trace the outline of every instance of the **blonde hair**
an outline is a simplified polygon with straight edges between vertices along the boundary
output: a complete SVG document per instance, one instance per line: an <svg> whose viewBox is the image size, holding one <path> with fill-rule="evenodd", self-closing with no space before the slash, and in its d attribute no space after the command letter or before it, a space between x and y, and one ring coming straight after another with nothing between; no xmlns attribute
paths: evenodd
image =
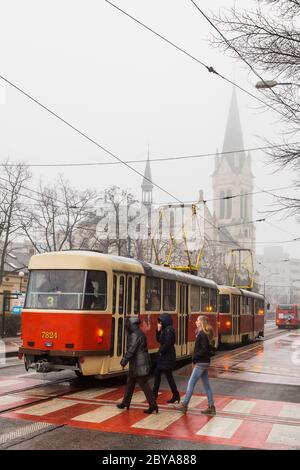
<svg viewBox="0 0 300 470"><path fill-rule="evenodd" d="M208 337L210 343L214 342L213 341L214 334L213 329L211 325L207 316L199 316L198 318L200 321L204 332Z"/></svg>

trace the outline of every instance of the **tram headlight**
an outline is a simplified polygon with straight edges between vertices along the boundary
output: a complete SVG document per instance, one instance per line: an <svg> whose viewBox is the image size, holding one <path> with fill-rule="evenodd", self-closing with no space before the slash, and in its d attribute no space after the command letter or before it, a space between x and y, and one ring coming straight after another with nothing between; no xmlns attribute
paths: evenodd
<svg viewBox="0 0 300 470"><path fill-rule="evenodd" d="M226 321L225 324L226 328L230 328L231 324L231 321Z"/></svg>

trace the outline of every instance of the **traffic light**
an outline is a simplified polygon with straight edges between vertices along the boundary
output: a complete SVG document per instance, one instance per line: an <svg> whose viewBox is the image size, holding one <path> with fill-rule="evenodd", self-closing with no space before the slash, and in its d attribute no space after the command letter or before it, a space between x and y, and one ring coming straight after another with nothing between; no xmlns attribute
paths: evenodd
<svg viewBox="0 0 300 470"><path fill-rule="evenodd" d="M197 209L196 204L192 204L192 215L196 215L197 211Z"/></svg>

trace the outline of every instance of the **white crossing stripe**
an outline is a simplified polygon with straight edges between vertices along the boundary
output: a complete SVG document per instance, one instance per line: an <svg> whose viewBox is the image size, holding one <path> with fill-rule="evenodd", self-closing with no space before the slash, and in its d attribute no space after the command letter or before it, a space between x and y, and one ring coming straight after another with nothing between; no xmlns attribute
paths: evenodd
<svg viewBox="0 0 300 470"><path fill-rule="evenodd" d="M18 380L1 380L0 383L0 387L4 387L14 385L19 384L22 382Z"/></svg>
<svg viewBox="0 0 300 470"><path fill-rule="evenodd" d="M103 406L98 408L97 408L92 411L82 414L72 418L72 420L79 421L81 421L93 423L100 423L115 416L116 416L124 411L119 409L114 406Z"/></svg>
<svg viewBox="0 0 300 470"><path fill-rule="evenodd" d="M232 400L231 402L224 407L222 411L230 412L235 413L239 413L250 414L253 408L255 407L256 403L251 401L241 400Z"/></svg>
<svg viewBox="0 0 300 470"><path fill-rule="evenodd" d="M96 387L98 388L94 388L83 391L77 392L72 394L68 394L67 397L83 399L93 399L96 397L101 396L107 393L117 390L116 388L110 388Z"/></svg>
<svg viewBox="0 0 300 470"><path fill-rule="evenodd" d="M192 397L189 402L188 407L190 409L195 407L204 401L206 401L206 399L205 397L197 396L192 396ZM182 397L181 402L183 402L185 397L186 396Z"/></svg>
<svg viewBox="0 0 300 470"><path fill-rule="evenodd" d="M242 423L244 421L239 419L234 419L219 417L214 417L204 426L196 433L197 435L213 437L227 438L231 438Z"/></svg>
<svg viewBox="0 0 300 470"><path fill-rule="evenodd" d="M182 414L175 411L169 411L167 412L160 412L157 414L152 414L134 424L134 425L130 426L134 428L156 430L164 431L169 425L182 418Z"/></svg>
<svg viewBox="0 0 300 470"><path fill-rule="evenodd" d="M282 417L289 418L300 419L300 405L295 404L285 404L280 412L279 416Z"/></svg>
<svg viewBox="0 0 300 470"><path fill-rule="evenodd" d="M284 445L300 447L300 428L295 426L286 425L278 424L274 424L270 433L266 441L267 443L278 444L282 444Z"/></svg>
<svg viewBox="0 0 300 470"><path fill-rule="evenodd" d="M68 407L72 406L77 403L76 401L72 401L60 399L55 399L48 401L45 403L40 404L30 407L22 409L21 413L24 414L40 416L46 415L46 414L61 410Z"/></svg>
<svg viewBox="0 0 300 470"><path fill-rule="evenodd" d="M0 396L0 406L3 405L5 405L20 401L20 396L18 395L7 395L3 396ZM22 398L21 399L22 401Z"/></svg>
<svg viewBox="0 0 300 470"><path fill-rule="evenodd" d="M145 395L143 391L137 391L139 392L135 392L132 397L132 403L142 403L147 401ZM159 395L163 392L158 392L158 396Z"/></svg>

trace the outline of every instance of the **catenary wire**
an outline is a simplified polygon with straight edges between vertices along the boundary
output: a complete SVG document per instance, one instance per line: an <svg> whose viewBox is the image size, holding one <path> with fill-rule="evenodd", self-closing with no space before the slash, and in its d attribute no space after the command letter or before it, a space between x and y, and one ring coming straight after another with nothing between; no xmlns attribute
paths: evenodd
<svg viewBox="0 0 300 470"><path fill-rule="evenodd" d="M218 72L211 66L209 66L188 52L184 49L174 43L161 34L157 32L152 28L151 28L121 8L110 1L109 0L105 0L105 2L135 22L155 35L187 56L198 63L202 66L209 72L214 74L242 91L253 98L258 101L265 106L268 107L277 113L280 112L270 104L265 102L260 98L242 87L228 78Z"/></svg>

